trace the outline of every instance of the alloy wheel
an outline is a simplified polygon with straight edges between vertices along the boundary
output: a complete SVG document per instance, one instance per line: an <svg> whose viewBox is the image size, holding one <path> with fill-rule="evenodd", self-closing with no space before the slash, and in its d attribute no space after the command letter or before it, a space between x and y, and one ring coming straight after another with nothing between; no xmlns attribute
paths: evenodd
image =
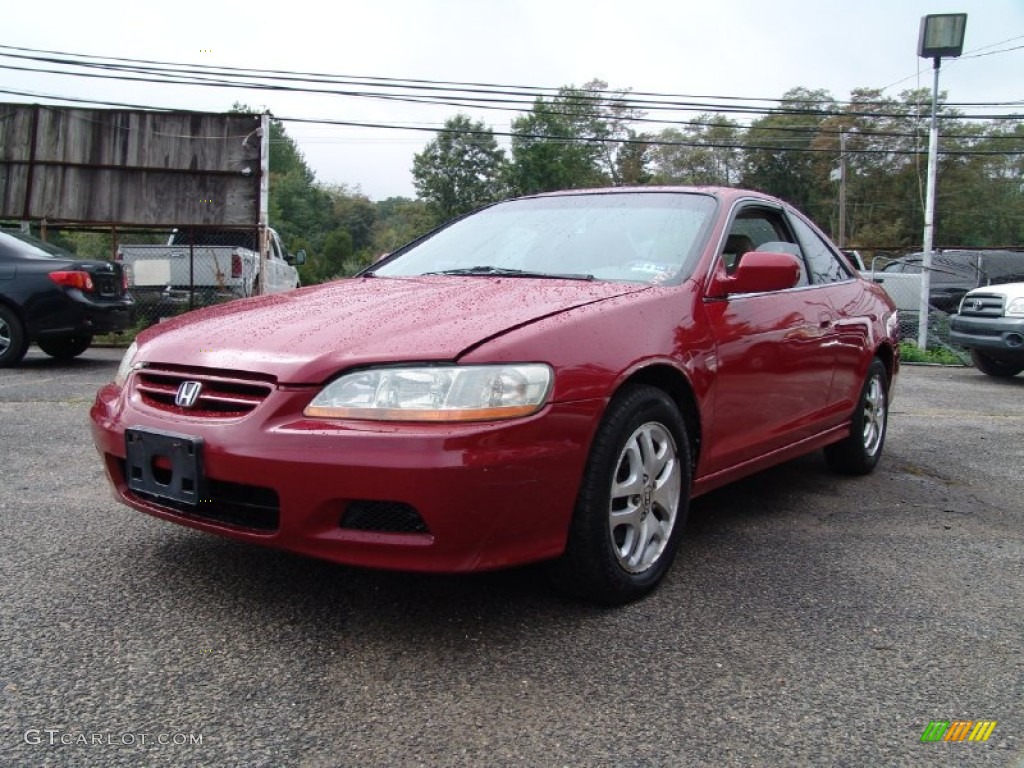
<svg viewBox="0 0 1024 768"><path fill-rule="evenodd" d="M626 442L617 461L610 496L608 523L614 554L620 566L629 573L640 573L653 566L664 552L676 522L682 485L682 471L676 444L670 432L661 423L649 422L638 427Z"/></svg>

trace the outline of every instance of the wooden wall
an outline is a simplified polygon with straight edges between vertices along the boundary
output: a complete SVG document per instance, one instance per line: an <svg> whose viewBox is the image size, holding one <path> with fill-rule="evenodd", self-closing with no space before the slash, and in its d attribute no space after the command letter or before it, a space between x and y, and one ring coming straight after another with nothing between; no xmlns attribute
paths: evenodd
<svg viewBox="0 0 1024 768"><path fill-rule="evenodd" d="M254 226L258 223L260 158L259 115L88 109L0 103L0 218L72 223L167 226Z"/></svg>

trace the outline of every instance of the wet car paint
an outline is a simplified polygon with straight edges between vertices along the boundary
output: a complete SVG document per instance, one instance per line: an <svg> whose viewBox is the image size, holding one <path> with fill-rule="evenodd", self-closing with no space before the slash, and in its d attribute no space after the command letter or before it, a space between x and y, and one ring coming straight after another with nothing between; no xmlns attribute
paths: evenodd
<svg viewBox="0 0 1024 768"><path fill-rule="evenodd" d="M257 371L274 379L276 389L251 415L229 422L148 407L133 386L102 388L91 411L94 437L119 500L141 511L209 532L355 565L418 570L460 571L496 568L555 557L562 552L591 441L612 395L628 382L650 382L667 390L693 424L694 495L845 437L869 362L878 354L894 377L898 368L892 304L880 288L854 275L845 283L724 297L712 288L725 277L719 254L732 206L743 199L780 206L778 201L733 190L716 190L721 205L691 277L674 286L477 276L361 277L202 311L170 322L139 337L144 360L184 370ZM324 384L343 371L373 364L408 362L545 362L556 370L549 404L532 416L507 422L422 425L309 419L301 413ZM129 492L121 467L125 426L173 429L205 440L207 472L218 480L266 484L280 495L281 520L277 531L255 532L171 510ZM339 523L349 503L360 499L406 503L421 512L429 533L388 533L347 530Z"/></svg>

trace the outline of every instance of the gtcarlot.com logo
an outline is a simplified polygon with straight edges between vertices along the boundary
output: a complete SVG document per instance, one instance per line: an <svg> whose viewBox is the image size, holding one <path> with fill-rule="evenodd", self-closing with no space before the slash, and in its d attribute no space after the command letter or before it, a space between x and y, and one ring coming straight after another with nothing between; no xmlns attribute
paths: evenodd
<svg viewBox="0 0 1024 768"><path fill-rule="evenodd" d="M34 745L59 746L116 746L120 747L145 746L171 746L202 745L204 735L184 732L175 732L159 733L63 731L59 729L29 729L24 732L24 743Z"/></svg>
<svg viewBox="0 0 1024 768"><path fill-rule="evenodd" d="M997 725L997 721L931 721L925 729L919 741L928 742L947 741L951 742L958 741L969 741L976 742L987 741Z"/></svg>

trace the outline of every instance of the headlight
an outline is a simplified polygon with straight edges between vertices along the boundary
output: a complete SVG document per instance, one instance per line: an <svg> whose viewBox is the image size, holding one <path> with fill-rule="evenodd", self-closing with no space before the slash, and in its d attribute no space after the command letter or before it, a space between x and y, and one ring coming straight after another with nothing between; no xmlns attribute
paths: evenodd
<svg viewBox="0 0 1024 768"><path fill-rule="evenodd" d="M366 369L346 374L327 385L304 410L306 416L318 418L432 422L488 421L526 416L539 410L544 404L550 392L553 375L551 368L543 364L510 364L504 365L461 366L449 365Z"/></svg>
<svg viewBox="0 0 1024 768"><path fill-rule="evenodd" d="M134 362L138 349L136 341L132 343L126 351L115 374L114 382L118 387L123 387L129 375L134 368Z"/></svg>
<svg viewBox="0 0 1024 768"><path fill-rule="evenodd" d="M1009 302L1005 311L1005 316L1013 316L1017 317L1024 316L1024 297L1019 297L1013 299Z"/></svg>

